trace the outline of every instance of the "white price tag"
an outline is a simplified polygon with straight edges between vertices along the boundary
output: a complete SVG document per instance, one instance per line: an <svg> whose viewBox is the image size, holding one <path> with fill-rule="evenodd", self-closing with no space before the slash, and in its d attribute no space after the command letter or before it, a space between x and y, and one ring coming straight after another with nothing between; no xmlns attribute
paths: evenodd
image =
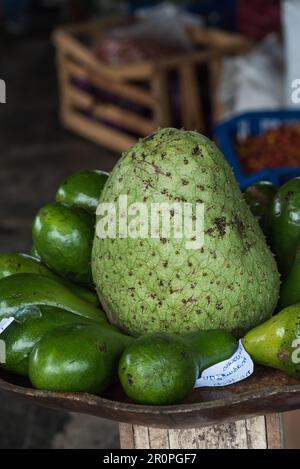
<svg viewBox="0 0 300 469"><path fill-rule="evenodd" d="M14 320L14 317L7 317L9 318L4 318L4 319L0 321L0 334L4 332L10 325Z"/></svg>
<svg viewBox="0 0 300 469"><path fill-rule="evenodd" d="M238 349L230 359L223 361L203 371L202 375L196 382L194 387L208 387L225 386L236 383L249 377L254 372L254 365L250 356L243 347L242 340L239 341Z"/></svg>

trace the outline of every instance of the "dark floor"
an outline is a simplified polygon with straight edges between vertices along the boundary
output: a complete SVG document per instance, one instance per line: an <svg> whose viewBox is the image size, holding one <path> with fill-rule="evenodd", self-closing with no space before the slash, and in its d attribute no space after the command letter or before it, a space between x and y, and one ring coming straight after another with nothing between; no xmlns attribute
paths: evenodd
<svg viewBox="0 0 300 469"><path fill-rule="evenodd" d="M1 37L0 42L0 78L5 80L7 88L7 103L0 105L0 251L28 251L31 246L31 223L36 212L44 204L51 201L60 180L73 171L85 168L111 169L117 159L116 155L86 142L62 129L57 119L57 95L53 51L48 38L41 40L32 39L8 40ZM91 448L95 447L111 448L118 447L117 425L97 418L57 412L33 405L6 394L0 393L0 448Z"/></svg>

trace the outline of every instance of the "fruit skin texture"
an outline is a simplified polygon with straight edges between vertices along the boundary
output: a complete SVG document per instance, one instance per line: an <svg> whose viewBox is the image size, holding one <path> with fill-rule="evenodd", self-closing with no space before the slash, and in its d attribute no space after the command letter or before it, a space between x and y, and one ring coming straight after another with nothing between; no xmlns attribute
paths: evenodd
<svg viewBox="0 0 300 469"><path fill-rule="evenodd" d="M58 307L80 316L99 321L103 323L107 323L104 313L95 306L80 298L62 284L53 279L41 275L29 273L22 273L0 279L0 320L5 317L15 316L19 309L33 305L40 306L44 305Z"/></svg>
<svg viewBox="0 0 300 469"><path fill-rule="evenodd" d="M130 238L102 239L95 235L92 258L93 276L101 302L111 322L130 334L137 336L149 332L161 331L177 333L220 328L242 335L249 329L271 317L278 298L279 278L276 264L257 222L250 211L240 191L229 166L215 144L199 133L174 129L163 129L138 143L122 157L111 173L100 198L100 202L114 202L122 194L128 194L128 206L134 202L145 202L149 210L152 202L175 202L204 203L204 248L195 250L186 248L186 239L162 238L134 239Z"/></svg>
<svg viewBox="0 0 300 469"><path fill-rule="evenodd" d="M266 322L249 331L243 339L243 345L255 363L275 368L280 370L290 375L300 379L300 303L286 308ZM298 363L292 361L294 360L298 361ZM293 353L296 356L293 358Z"/></svg>
<svg viewBox="0 0 300 469"><path fill-rule="evenodd" d="M114 378L120 356L126 346L130 344L132 339L100 326L80 324L76 325L67 325L46 334L31 352L29 362L29 377L34 387L54 391L99 393L104 391Z"/></svg>
<svg viewBox="0 0 300 469"><path fill-rule="evenodd" d="M28 376L29 355L34 347L42 338L46 333L67 324L89 323L89 320L62 309L49 306L29 306L17 312L15 321L1 334L1 339L5 341L6 349L6 360L5 364L1 364L2 368L19 375Z"/></svg>
<svg viewBox="0 0 300 469"><path fill-rule="evenodd" d="M61 283L74 292L76 295L97 306L99 305L99 301L97 295L93 292L80 286L67 281L53 272L37 258L23 253L0 253L0 279L12 275L20 273L34 273L46 276L55 280Z"/></svg>
<svg viewBox="0 0 300 469"><path fill-rule="evenodd" d="M270 228L270 237L272 249L276 256L278 262L279 270L284 276L288 274L293 262L296 250L300 242L300 177L290 180L281 187L274 198L271 205L268 219L268 223Z"/></svg>
<svg viewBox="0 0 300 469"><path fill-rule="evenodd" d="M37 250L43 262L50 268L58 274L71 281L93 289L93 284L91 270L91 252L94 234L94 220L92 216L83 209L73 207L63 204L56 203L44 206L38 213L33 224L33 240Z"/></svg>
<svg viewBox="0 0 300 469"><path fill-rule="evenodd" d="M193 388L199 371L193 354L188 346L180 338L172 336L168 334L157 333L143 336L126 348L119 362L119 376L123 389L129 398L135 402L140 404L151 405L169 405L174 404L183 400Z"/></svg>
<svg viewBox="0 0 300 469"><path fill-rule="evenodd" d="M72 174L61 183L56 194L56 201L82 208L95 215L101 193L108 178L109 174L105 172L97 170L84 170Z"/></svg>

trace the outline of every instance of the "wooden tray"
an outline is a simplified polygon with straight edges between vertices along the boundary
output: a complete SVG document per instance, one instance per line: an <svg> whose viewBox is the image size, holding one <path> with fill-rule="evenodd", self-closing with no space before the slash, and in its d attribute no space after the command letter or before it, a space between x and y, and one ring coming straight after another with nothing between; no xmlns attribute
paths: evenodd
<svg viewBox="0 0 300 469"><path fill-rule="evenodd" d="M14 376L0 373L0 389L20 396L33 401L37 404L58 409L88 414L104 418L137 425L162 428L191 428L208 426L265 414L293 410L300 408L300 382L277 371L261 367L259 367L253 376L242 382L227 387L195 389L182 404L164 407L135 405L129 402L119 386L111 387L103 397L82 393L60 393L36 390L29 387L29 383Z"/></svg>

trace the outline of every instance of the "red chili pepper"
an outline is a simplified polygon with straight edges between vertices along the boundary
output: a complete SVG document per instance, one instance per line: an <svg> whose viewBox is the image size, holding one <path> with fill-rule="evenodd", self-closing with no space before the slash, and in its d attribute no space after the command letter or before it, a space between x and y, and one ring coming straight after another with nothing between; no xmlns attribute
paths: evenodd
<svg viewBox="0 0 300 469"><path fill-rule="evenodd" d="M283 126L276 129L272 129L258 136L251 136L242 142L237 142L237 150L244 168L246 172L252 172L261 170L266 168L287 167L300 167L300 124L293 124L295 125Z"/></svg>

